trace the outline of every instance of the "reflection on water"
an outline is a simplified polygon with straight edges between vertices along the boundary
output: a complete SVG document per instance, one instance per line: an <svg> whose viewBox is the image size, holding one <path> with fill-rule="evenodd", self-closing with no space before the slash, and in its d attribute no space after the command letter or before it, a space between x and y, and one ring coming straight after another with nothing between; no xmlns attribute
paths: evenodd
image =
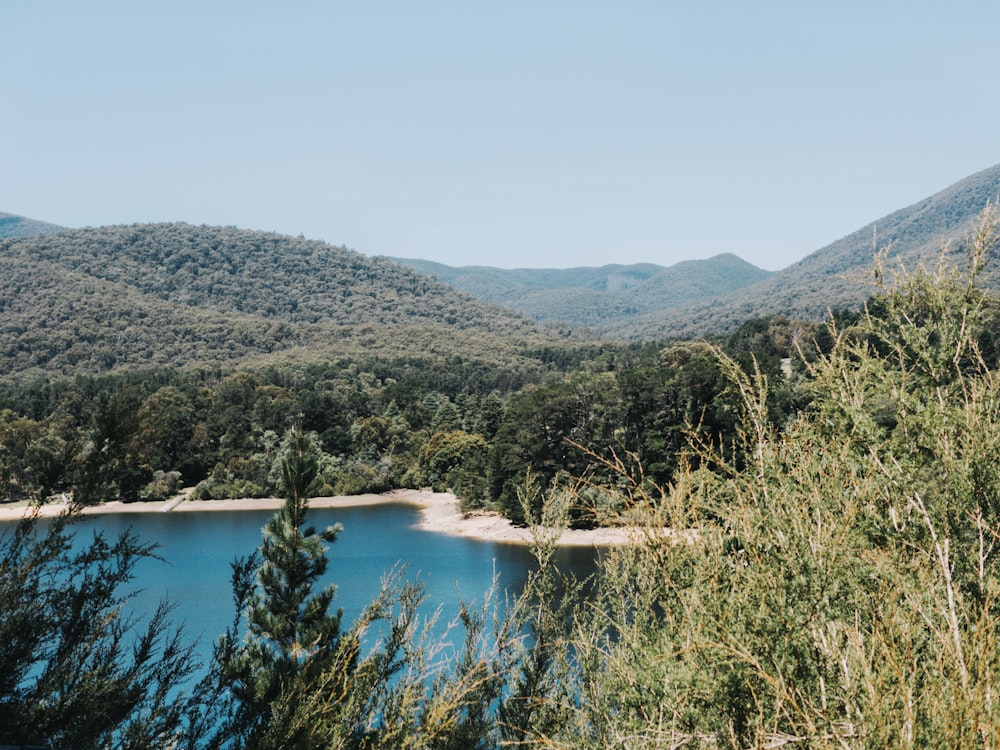
<svg viewBox="0 0 1000 750"><path fill-rule="evenodd" d="M457 600L481 602L497 571L500 591L519 592L535 560L524 546L476 541L414 529L420 511L405 504L338 509L312 509L307 520L318 527L338 522L345 528L328 552L330 562L324 584L332 582L338 585L333 607L344 609L344 627L353 621L378 592L381 578L400 563L406 565L406 577L424 584L431 607L441 606L445 622L458 613ZM251 554L259 544L262 527L273 511L196 512L85 516L76 528L80 543L88 542L94 530L103 530L110 538L131 527L141 540L159 543L162 560L144 560L137 570L136 587L142 589L135 602L138 611L150 611L164 596L176 605L174 621L183 624L189 637L199 637L203 654L207 656L216 637L232 622L234 611L230 583L231 563L235 557ZM584 578L594 571L595 550L587 548L560 549L557 558L560 569Z"/></svg>

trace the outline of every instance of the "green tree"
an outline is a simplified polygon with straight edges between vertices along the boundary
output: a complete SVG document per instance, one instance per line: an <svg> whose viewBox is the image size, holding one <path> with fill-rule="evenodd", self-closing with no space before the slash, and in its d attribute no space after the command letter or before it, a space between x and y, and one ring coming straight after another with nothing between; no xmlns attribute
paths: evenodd
<svg viewBox="0 0 1000 750"><path fill-rule="evenodd" d="M281 480L286 500L280 511L265 524L259 554L234 565L234 590L238 611L245 613L247 638L239 643L235 625L222 639L216 651L222 680L230 689L234 705L224 731L232 748L283 748L306 747L306 728L294 721L294 714L282 709L278 699L302 691L342 656L346 645L340 634L341 612L329 613L336 587L332 584L314 593L313 586L327 570L326 544L334 542L341 528L337 525L320 530L306 524L308 497L319 476L319 456L314 440L295 428L287 436L282 449Z"/></svg>
<svg viewBox="0 0 1000 750"><path fill-rule="evenodd" d="M301 408L294 393L288 389L274 385L263 385L256 390L253 414L253 423L263 430L272 430L280 433L285 431L301 413Z"/></svg>
<svg viewBox="0 0 1000 750"><path fill-rule="evenodd" d="M529 576L520 595L498 607L496 586L486 594L480 607L462 602L458 614L442 635L439 609L429 616L420 614L428 604L423 586L404 580L404 569L397 568L385 576L381 592L363 612L346 637L356 645L363 633L378 624L379 639L346 670L354 651L346 650L317 680L301 690L284 691L275 704L308 736L307 747L364 749L431 748L438 750L490 750L501 746L552 747L545 740L567 725L570 689L567 642L572 626L571 610L580 599L580 584L559 574L554 565L555 542L566 522L569 496L561 493L554 502L545 504L546 514L534 529L532 547L538 566Z"/></svg>
<svg viewBox="0 0 1000 750"><path fill-rule="evenodd" d="M232 455L250 452L260 432L259 427L253 423L253 414L259 382L256 376L251 372L238 371L223 379L215 390L215 397L206 419L210 436L217 441L219 457L224 460Z"/></svg>
<svg viewBox="0 0 1000 750"><path fill-rule="evenodd" d="M614 445L614 416L620 408L619 388L610 373L601 373L522 392L512 399L492 443L489 459L490 499L497 502L507 517L520 524L526 523L519 494L529 476L538 484L541 498L559 475L584 476L596 465L578 446L594 447L601 452ZM587 522L587 509L582 506L573 514ZM532 512L537 514L540 509L532 506Z"/></svg>
<svg viewBox="0 0 1000 750"><path fill-rule="evenodd" d="M137 500L140 488L151 479L151 471L142 465L137 447L138 417L141 395L135 384L129 381L122 381L114 390L100 391L91 408L89 424L84 429L78 453L73 459L74 473L73 495L78 502L88 504L118 499Z"/></svg>
<svg viewBox="0 0 1000 750"><path fill-rule="evenodd" d="M140 455L152 470L170 471L186 469L196 460L192 456L197 442L196 437L199 426L195 402L177 386L164 386L145 399L138 411L138 422L137 439ZM190 475L186 479L196 478Z"/></svg>
<svg viewBox="0 0 1000 750"><path fill-rule="evenodd" d="M33 494L36 488L31 472L29 455L31 448L40 438L43 433L43 425L33 420L17 416L12 410L0 410L0 492L5 500L17 500Z"/></svg>
<svg viewBox="0 0 1000 750"><path fill-rule="evenodd" d="M471 504L481 504L486 497L487 485L485 476L488 453L488 445L481 435L468 433L462 430L448 430L437 432L431 436L425 448L422 460L428 481L436 491L454 491L456 495Z"/></svg>

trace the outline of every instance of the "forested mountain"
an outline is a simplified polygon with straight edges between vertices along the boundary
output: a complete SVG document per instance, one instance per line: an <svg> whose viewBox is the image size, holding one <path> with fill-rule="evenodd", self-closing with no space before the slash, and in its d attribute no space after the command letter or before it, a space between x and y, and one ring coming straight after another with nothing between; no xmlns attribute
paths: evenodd
<svg viewBox="0 0 1000 750"><path fill-rule="evenodd" d="M732 330L747 319L774 314L822 321L830 309L844 308L857 309L874 289L863 281L873 265L876 249L887 248L887 267L894 268L901 264L912 270L919 263L935 267L943 246L948 245L952 262L963 263L963 239L977 222L988 202L996 202L1000 193L1000 164L973 175L919 202L883 217L812 253L800 261L758 283L730 293L723 299L695 302L665 311L640 315L626 324L606 329L612 335L645 339L661 336L695 336ZM1000 283L1000 264L987 265L982 281L985 286L996 288Z"/></svg>
<svg viewBox="0 0 1000 750"><path fill-rule="evenodd" d="M1 377L28 373L62 375L190 364L232 364L275 353L330 357L353 355L485 356L515 363L526 345L539 346L570 335L568 331L543 330L530 321L384 259L372 259L342 247L269 233L177 223L90 228L0 240L0 349Z"/></svg>
<svg viewBox="0 0 1000 750"><path fill-rule="evenodd" d="M710 259L686 261L667 267L648 263L628 265L612 264L599 267L580 267L565 269L504 269L487 266L452 267L430 261L396 258L392 260L434 277L476 297L508 307L538 321L560 321L602 332L625 328L638 316L659 314L666 310L688 303L712 300L767 278L772 274L746 262L732 254L723 254Z"/></svg>
<svg viewBox="0 0 1000 750"><path fill-rule="evenodd" d="M65 230L65 227L12 214L0 212L0 238L15 237L25 237L42 234L49 234Z"/></svg>
<svg viewBox="0 0 1000 750"><path fill-rule="evenodd" d="M887 265L934 264L944 244L956 250L987 202L1000 196L1000 164L976 174L920 202L875 221L777 273L766 272L731 254L664 267L653 264L609 265L596 268L506 270L487 266L452 267L423 260L370 258L344 248L268 233L181 224L139 225L68 230L10 214L0 214L0 256L4 272L0 278L0 376L23 372L68 374L190 362L230 364L263 355L317 352L329 357L360 352L404 356L414 351L469 355L469 350L507 361L519 354L518 337L567 338L573 325L616 339L651 340L727 334L747 320L775 314L819 322L834 308L857 309L873 290L864 280L878 247L888 246ZM564 327L541 329L509 311ZM1000 276L996 263L982 277L988 287Z"/></svg>

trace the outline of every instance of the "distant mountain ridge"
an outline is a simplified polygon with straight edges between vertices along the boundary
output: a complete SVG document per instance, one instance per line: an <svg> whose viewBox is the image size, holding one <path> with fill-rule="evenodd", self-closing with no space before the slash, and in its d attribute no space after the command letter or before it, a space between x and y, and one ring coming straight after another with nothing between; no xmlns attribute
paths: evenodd
<svg viewBox="0 0 1000 750"><path fill-rule="evenodd" d="M648 263L629 265L612 264L599 267L579 267L564 269L504 269L487 266L454 267L430 261L399 258L389 259L433 277L471 295L506 307L539 321L558 321L604 333L624 327L637 316L656 315L668 309L689 303L716 299L769 277L772 273L752 265L733 254L722 254L709 259L684 261L668 267Z"/></svg>
<svg viewBox="0 0 1000 750"><path fill-rule="evenodd" d="M0 238L21 237L26 237L43 234L47 234L64 231L65 227L13 214L0 212Z"/></svg>
<svg viewBox="0 0 1000 750"><path fill-rule="evenodd" d="M891 267L901 265L913 269L919 262L932 267L946 245L951 262L961 265L964 259L964 240L977 224L988 203L996 204L1000 195L1000 164L972 175L918 202L887 215L816 251L758 283L727 294L724 298L708 301L697 301L657 313L639 316L628 325L607 329L607 333L620 337L645 339L666 336L688 337L728 332L750 318L776 314L811 320L825 320L829 310L838 308L857 309L873 292L875 288L864 280L872 268L876 250L888 246L887 264ZM986 288L1000 289L1000 259L994 259L980 279Z"/></svg>
<svg viewBox="0 0 1000 750"><path fill-rule="evenodd" d="M558 320L589 328L614 339L639 340L697 337L729 333L748 319L777 314L814 321L824 320L831 309L857 309L875 290L865 279L873 268L876 251L888 245L887 263L913 268L919 263L933 265L946 245L954 263L962 264L963 240L972 230L988 203L1000 201L1000 164L974 174L914 204L891 213L814 252L786 268L772 273L755 267L730 253L701 261L686 261L666 268L651 264L565 269L502 269L484 266L452 267L428 261L399 258L392 259L473 295L510 308L539 321ZM985 285L1000 288L1000 263L994 262L980 279Z"/></svg>

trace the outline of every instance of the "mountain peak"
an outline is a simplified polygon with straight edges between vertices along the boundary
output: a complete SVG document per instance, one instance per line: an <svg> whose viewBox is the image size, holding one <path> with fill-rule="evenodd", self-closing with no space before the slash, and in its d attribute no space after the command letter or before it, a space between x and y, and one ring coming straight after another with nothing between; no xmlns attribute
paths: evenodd
<svg viewBox="0 0 1000 750"><path fill-rule="evenodd" d="M48 234L63 231L65 227L9 213L0 212L0 238L15 237L26 237L43 234Z"/></svg>

